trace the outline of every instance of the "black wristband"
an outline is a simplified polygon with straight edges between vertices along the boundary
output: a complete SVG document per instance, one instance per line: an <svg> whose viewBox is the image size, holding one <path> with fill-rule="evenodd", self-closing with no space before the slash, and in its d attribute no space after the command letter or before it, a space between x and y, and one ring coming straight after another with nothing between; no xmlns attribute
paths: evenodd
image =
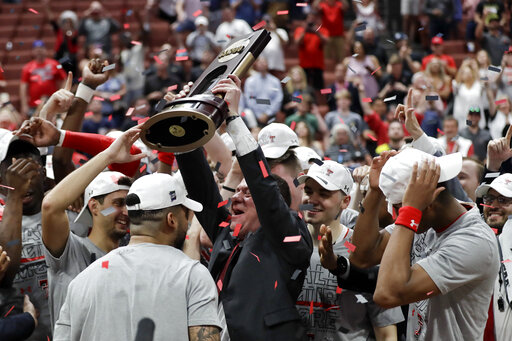
<svg viewBox="0 0 512 341"><path fill-rule="evenodd" d="M233 188L222 185L222 189L224 189L231 192L235 193L237 191Z"/></svg>
<svg viewBox="0 0 512 341"><path fill-rule="evenodd" d="M226 121L226 124L228 124L233 120L241 116L237 115L231 115L233 116L228 116L225 121Z"/></svg>
<svg viewBox="0 0 512 341"><path fill-rule="evenodd" d="M332 270L329 270L330 273L337 277L339 277L345 274L348 268L348 260L347 258L342 256L338 256L337 261L337 265L336 269Z"/></svg>

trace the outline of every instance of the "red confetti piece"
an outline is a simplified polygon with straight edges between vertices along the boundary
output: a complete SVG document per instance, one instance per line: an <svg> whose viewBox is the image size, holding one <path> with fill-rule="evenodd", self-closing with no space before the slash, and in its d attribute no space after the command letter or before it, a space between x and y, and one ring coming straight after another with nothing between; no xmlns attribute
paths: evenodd
<svg viewBox="0 0 512 341"><path fill-rule="evenodd" d="M221 290L222 292L223 285L222 281L219 279L217 282L217 286L220 292Z"/></svg>
<svg viewBox="0 0 512 341"><path fill-rule="evenodd" d="M484 207L495 208L493 206L484 204L482 203L479 204Z"/></svg>
<svg viewBox="0 0 512 341"><path fill-rule="evenodd" d="M93 112L89 111L90 112L86 112L84 115L84 117L90 117L94 115Z"/></svg>
<svg viewBox="0 0 512 341"><path fill-rule="evenodd" d="M229 39L233 38L228 34L226 34L226 37Z"/></svg>
<svg viewBox="0 0 512 341"><path fill-rule="evenodd" d="M153 57L156 63L157 62L158 64L162 64L163 63L160 58L156 55L153 56Z"/></svg>
<svg viewBox="0 0 512 341"><path fill-rule="evenodd" d="M341 294L342 292L342 287L341 289L338 285L336 289L336 294Z"/></svg>
<svg viewBox="0 0 512 341"><path fill-rule="evenodd" d="M129 23L124 23L126 24L123 24L124 29L129 29L130 25Z"/></svg>
<svg viewBox="0 0 512 341"><path fill-rule="evenodd" d="M507 102L507 99L505 98L500 100L495 101L495 104L498 105L503 104Z"/></svg>
<svg viewBox="0 0 512 341"><path fill-rule="evenodd" d="M112 115L113 114L109 115L108 120L109 121L113 120L112 119Z"/></svg>
<svg viewBox="0 0 512 341"><path fill-rule="evenodd" d="M141 168L139 169L140 173L142 173L146 170L147 166L146 164L143 164Z"/></svg>
<svg viewBox="0 0 512 341"><path fill-rule="evenodd" d="M380 66L372 72L371 75L375 74L377 71L381 69L381 66Z"/></svg>
<svg viewBox="0 0 512 341"><path fill-rule="evenodd" d="M313 306L314 302L312 301L310 302L310 306L309 313L310 315L314 313L313 312L314 307Z"/></svg>
<svg viewBox="0 0 512 341"><path fill-rule="evenodd" d="M339 152L344 153L349 151L345 149L340 149Z"/></svg>
<svg viewBox="0 0 512 341"><path fill-rule="evenodd" d="M109 98L109 100L113 102L118 100L121 99L121 96L117 94L118 95L114 95Z"/></svg>
<svg viewBox="0 0 512 341"><path fill-rule="evenodd" d="M262 162L264 161L259 161L260 168L264 178L268 177L268 173L264 163Z"/></svg>
<svg viewBox="0 0 512 341"><path fill-rule="evenodd" d="M288 242L299 242L301 239L301 235L297 235L295 236L288 236L284 238L283 242L287 243Z"/></svg>
<svg viewBox="0 0 512 341"><path fill-rule="evenodd" d="M131 43L134 45L142 45L142 43L141 42L132 40Z"/></svg>
<svg viewBox="0 0 512 341"><path fill-rule="evenodd" d="M225 227L229 226L229 222L223 221L225 222L220 223L219 226L221 227Z"/></svg>
<svg viewBox="0 0 512 341"><path fill-rule="evenodd" d="M322 89L320 90L321 94L330 94L332 93L332 89L330 88L324 88L326 89Z"/></svg>
<svg viewBox="0 0 512 341"><path fill-rule="evenodd" d="M338 116L339 120L341 124L345 124L343 119L342 118Z"/></svg>
<svg viewBox="0 0 512 341"><path fill-rule="evenodd" d="M36 12L36 10L32 8L28 8L28 12L29 11L35 14L39 14L37 10Z"/></svg>
<svg viewBox="0 0 512 341"><path fill-rule="evenodd" d="M434 291L431 291L427 293L427 296L431 295L433 292Z"/></svg>
<svg viewBox="0 0 512 341"><path fill-rule="evenodd" d="M179 49L175 52L178 54L186 53L187 51L187 49L183 48L184 49Z"/></svg>
<svg viewBox="0 0 512 341"><path fill-rule="evenodd" d="M237 237L239 233L242 226L241 224L236 224L233 234L234 237Z"/></svg>
<svg viewBox="0 0 512 341"><path fill-rule="evenodd" d="M146 118L139 119L137 122L137 124L141 124L147 121L148 119L149 121L149 117L144 117Z"/></svg>
<svg viewBox="0 0 512 341"><path fill-rule="evenodd" d="M491 228L496 235L498 235L498 230L495 228Z"/></svg>
<svg viewBox="0 0 512 341"><path fill-rule="evenodd" d="M368 138L372 140L373 141L377 141L377 138L371 135L372 134L367 134Z"/></svg>
<svg viewBox="0 0 512 341"><path fill-rule="evenodd" d="M349 251L350 252L354 252L356 248L356 246L348 241L345 241L344 245Z"/></svg>
<svg viewBox="0 0 512 341"><path fill-rule="evenodd" d="M309 5L306 3L297 3L296 6L299 7L306 7Z"/></svg>
<svg viewBox="0 0 512 341"><path fill-rule="evenodd" d="M168 92L176 90L178 86L179 85L175 84L170 86L169 86L167 90Z"/></svg>
<svg viewBox="0 0 512 341"><path fill-rule="evenodd" d="M324 310L327 311L334 309L340 309L340 307L338 306L330 306L332 307L328 307L328 308Z"/></svg>
<svg viewBox="0 0 512 341"><path fill-rule="evenodd" d="M259 263L260 261L259 257L255 254L251 252L250 252L257 260Z"/></svg>
<svg viewBox="0 0 512 341"><path fill-rule="evenodd" d="M0 72L3 73L4 73L4 71L2 67L0 65Z"/></svg>
<svg viewBox="0 0 512 341"><path fill-rule="evenodd" d="M218 208L219 208L226 205L227 203L228 205L229 199L226 200L218 203Z"/></svg>
<svg viewBox="0 0 512 341"><path fill-rule="evenodd" d="M319 234L317 240L319 240L319 242L322 238L321 234L320 236Z"/></svg>
<svg viewBox="0 0 512 341"><path fill-rule="evenodd" d="M93 100L100 101L104 101L104 98L98 96L94 96L93 99Z"/></svg>
<svg viewBox="0 0 512 341"><path fill-rule="evenodd" d="M189 57L187 56L176 56L176 60L177 62L181 61L185 61L188 60Z"/></svg>
<svg viewBox="0 0 512 341"><path fill-rule="evenodd" d="M186 235L185 239L189 240L190 239L188 235Z"/></svg>
<svg viewBox="0 0 512 341"><path fill-rule="evenodd" d="M276 290L278 284L277 280L275 281L274 290Z"/></svg>
<svg viewBox="0 0 512 341"><path fill-rule="evenodd" d="M293 120L290 125L290 128L293 130L295 130L296 124L295 120L294 122Z"/></svg>
<svg viewBox="0 0 512 341"><path fill-rule="evenodd" d="M372 99L370 98L363 98L362 101L364 103L371 103L372 101Z"/></svg>
<svg viewBox="0 0 512 341"><path fill-rule="evenodd" d="M441 134L442 135L444 135L444 133L441 129L437 128L437 132Z"/></svg>
<svg viewBox="0 0 512 341"><path fill-rule="evenodd" d="M512 262L510 259L506 259L506 260L501 261L501 263L507 263Z"/></svg>
<svg viewBox="0 0 512 341"><path fill-rule="evenodd" d="M9 313L13 310L15 306L13 305L10 309L4 316L4 318L8 316Z"/></svg>
<svg viewBox="0 0 512 341"><path fill-rule="evenodd" d="M109 261L103 261L102 264L102 268L104 268L108 269L109 263Z"/></svg>
<svg viewBox="0 0 512 341"><path fill-rule="evenodd" d="M260 29L265 26L266 22L267 21L263 20L261 21L257 24L252 27L254 31L256 31Z"/></svg>
<svg viewBox="0 0 512 341"><path fill-rule="evenodd" d="M413 309L412 314L413 317L415 313L415 309Z"/></svg>
<svg viewBox="0 0 512 341"><path fill-rule="evenodd" d="M135 108L134 107L130 107L127 111L125 116L131 116L131 115L133 112Z"/></svg>
<svg viewBox="0 0 512 341"><path fill-rule="evenodd" d="M202 14L202 10L198 9L199 10L196 10L193 14L194 17L196 17Z"/></svg>
<svg viewBox="0 0 512 341"><path fill-rule="evenodd" d="M11 190L15 190L15 188L10 186L2 185L0 183L0 187L1 187Z"/></svg>
<svg viewBox="0 0 512 341"><path fill-rule="evenodd" d="M37 99L34 103L37 105L41 104L43 102L39 99Z"/></svg>
<svg viewBox="0 0 512 341"><path fill-rule="evenodd" d="M298 215L300 219L303 219L303 217L301 213L302 212L298 212Z"/></svg>
<svg viewBox="0 0 512 341"><path fill-rule="evenodd" d="M287 10L283 10L281 11L277 11L277 15L287 15L289 11Z"/></svg>

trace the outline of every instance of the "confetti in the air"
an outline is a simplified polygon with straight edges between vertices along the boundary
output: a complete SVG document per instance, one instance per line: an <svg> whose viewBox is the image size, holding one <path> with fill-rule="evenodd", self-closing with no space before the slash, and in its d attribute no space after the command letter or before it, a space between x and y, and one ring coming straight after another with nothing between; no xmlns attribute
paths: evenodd
<svg viewBox="0 0 512 341"><path fill-rule="evenodd" d="M261 21L257 24L252 27L254 31L256 31L260 29L265 26L266 22L263 20Z"/></svg>
<svg viewBox="0 0 512 341"><path fill-rule="evenodd" d="M111 206L101 211L101 214L104 216L108 216L117 211L116 210L114 207Z"/></svg>
<svg viewBox="0 0 512 341"><path fill-rule="evenodd" d="M357 299L357 303L361 303L364 304L368 302L364 296L360 294L356 294L355 296Z"/></svg>
<svg viewBox="0 0 512 341"><path fill-rule="evenodd" d="M326 89L322 89L320 90L321 94L330 94L332 93L332 89L330 88L324 88Z"/></svg>
<svg viewBox="0 0 512 341"><path fill-rule="evenodd" d="M260 168L264 178L268 177L268 172L265 165L263 161L260 160L259 163Z"/></svg>
<svg viewBox="0 0 512 341"><path fill-rule="evenodd" d="M108 269L109 263L109 261L103 261L102 264L102 268L104 268Z"/></svg>
<svg viewBox="0 0 512 341"><path fill-rule="evenodd" d="M297 235L295 236L288 236L284 238L283 242L287 243L288 242L299 242L301 239L301 235Z"/></svg>
<svg viewBox="0 0 512 341"><path fill-rule="evenodd" d="M114 63L115 64L111 64L103 67L102 72L104 72L115 69L116 64Z"/></svg>

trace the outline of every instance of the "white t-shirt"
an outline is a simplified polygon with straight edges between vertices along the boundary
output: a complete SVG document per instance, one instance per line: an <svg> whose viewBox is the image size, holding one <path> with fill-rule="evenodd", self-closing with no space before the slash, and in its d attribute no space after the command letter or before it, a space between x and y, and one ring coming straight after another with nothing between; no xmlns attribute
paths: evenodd
<svg viewBox="0 0 512 341"><path fill-rule="evenodd" d="M344 289L340 294L336 294L337 284L337 278L321 265L318 249L314 248L309 267L304 282L302 291L297 301L297 308L307 331L307 335L314 335L314 340L329 341L363 341L374 340L373 333L373 327L383 327L395 324L404 320L400 307L389 309L383 309L373 302L372 295L360 293ZM351 241L353 230L342 225L342 232L333 247L335 255L349 256L348 249L344 244ZM359 303L356 295L362 295L367 302ZM311 303L313 301L313 313L310 315Z"/></svg>
<svg viewBox="0 0 512 341"><path fill-rule="evenodd" d="M215 36L215 41L219 46L226 47L231 39L235 38L252 33L253 31L252 29L246 21L239 19L233 19L233 22L222 22L217 29Z"/></svg>
<svg viewBox="0 0 512 341"><path fill-rule="evenodd" d="M60 310L64 302L70 282L81 272L97 259L103 257L106 253L95 245L87 238L83 238L70 233L63 252L59 258L54 258L43 243L45 259L48 266L49 302L51 322L52 330L58 318Z"/></svg>
<svg viewBox="0 0 512 341"><path fill-rule="evenodd" d="M155 324L154 340L188 340L188 326L208 325L219 327L217 290L213 280L207 269L197 261L192 260L179 250L169 246L144 243L116 249L96 261L80 274L70 283L65 301L55 328L54 341L74 340L119 341L134 340L138 322L143 318L151 318Z"/></svg>
<svg viewBox="0 0 512 341"><path fill-rule="evenodd" d="M285 65L283 48L281 42L281 38L286 44L289 39L287 34L285 30L281 28L277 28L276 31L270 31L271 39L267 45L264 49L261 54L267 61L269 70L286 71Z"/></svg>
<svg viewBox="0 0 512 341"><path fill-rule="evenodd" d="M425 270L440 290L441 294L430 298L428 313L429 320L425 338L429 340L481 340L484 332L490 301L499 267L499 256L496 238L492 230L483 221L478 210L474 208L464 214L447 229L441 233L437 233L437 238L432 247L432 253L416 263Z"/></svg>

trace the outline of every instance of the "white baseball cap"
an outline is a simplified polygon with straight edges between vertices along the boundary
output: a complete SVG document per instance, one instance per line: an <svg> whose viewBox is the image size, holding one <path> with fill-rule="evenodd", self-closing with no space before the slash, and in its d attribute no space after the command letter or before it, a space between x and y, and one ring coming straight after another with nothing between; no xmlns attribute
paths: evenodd
<svg viewBox="0 0 512 341"><path fill-rule="evenodd" d="M296 155L300 162L302 171L303 170L307 170L311 167L310 160L315 159L321 160L322 159L312 148L301 146L294 148L294 151Z"/></svg>
<svg viewBox="0 0 512 341"><path fill-rule="evenodd" d="M325 160L322 165L314 164L310 167L307 175L303 175L298 178L299 183L304 184L309 177L314 180L327 190L332 191L341 190L344 194L349 195L354 183L351 173L346 167L332 160Z"/></svg>
<svg viewBox="0 0 512 341"><path fill-rule="evenodd" d="M99 174L86 188L84 194L84 206L75 220L75 223L79 223L89 227L93 225L92 216L88 208L88 204L91 198L112 193L119 190L129 190L131 187L124 185L119 185L118 183L119 179L126 176L119 172L106 171Z"/></svg>
<svg viewBox="0 0 512 341"><path fill-rule="evenodd" d="M476 191L476 196L480 198L486 195L491 188L495 190L500 194L511 199L512 195L512 173L507 173L501 175L496 178L489 184L483 184L478 187Z"/></svg>
<svg viewBox="0 0 512 341"><path fill-rule="evenodd" d="M41 151L30 142L22 139L15 135L13 135L12 131L5 129L0 128L0 163L4 160L7 155L10 148L15 146L19 144L18 148L32 152L37 155L41 155Z"/></svg>
<svg viewBox="0 0 512 341"><path fill-rule="evenodd" d="M284 124L280 123L271 123L261 130L258 135L258 142L263 150L265 158L278 158L285 154L286 151L291 147L298 147L299 143L297 135L291 128Z"/></svg>
<svg viewBox="0 0 512 341"><path fill-rule="evenodd" d="M194 23L197 28L200 25L208 26L209 22L207 18L204 16L199 16L195 19Z"/></svg>
<svg viewBox="0 0 512 341"><path fill-rule="evenodd" d="M185 186L179 178L163 173L154 173L154 174L142 176L133 183L129 191L128 196L135 195L139 198L139 203L127 207L129 211L142 210L156 210L178 205L182 205L193 211L198 212L202 211L203 207L201 203L188 198Z"/></svg>
<svg viewBox="0 0 512 341"><path fill-rule="evenodd" d="M387 199L388 203L392 205L401 203L406 189L408 185L414 164L417 163L420 167L423 160L435 160L440 167L441 172L439 182L443 182L451 179L458 175L462 167L462 153L455 153L439 157L436 157L414 148L407 148L402 151L388 160L382 169L379 180L379 186Z"/></svg>

